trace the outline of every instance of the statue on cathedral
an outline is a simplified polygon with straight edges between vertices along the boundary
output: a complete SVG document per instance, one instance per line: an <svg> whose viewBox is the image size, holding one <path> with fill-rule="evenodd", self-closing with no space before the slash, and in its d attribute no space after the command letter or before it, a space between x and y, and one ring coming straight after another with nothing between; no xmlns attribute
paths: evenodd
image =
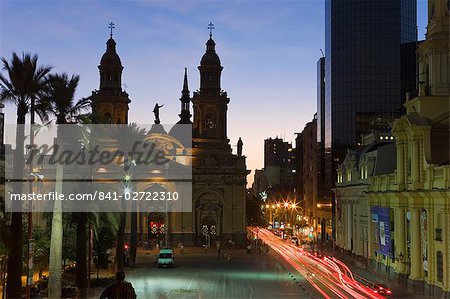
<svg viewBox="0 0 450 299"><path fill-rule="evenodd" d="M159 109L163 107L164 105L164 104L160 106L156 102L155 107L154 106L153 112L155 116L155 120L154 123L156 124L160 124L159 111Z"/></svg>
<svg viewBox="0 0 450 299"><path fill-rule="evenodd" d="M240 136L239 139L237 143L237 154L238 156L242 156L243 142Z"/></svg>

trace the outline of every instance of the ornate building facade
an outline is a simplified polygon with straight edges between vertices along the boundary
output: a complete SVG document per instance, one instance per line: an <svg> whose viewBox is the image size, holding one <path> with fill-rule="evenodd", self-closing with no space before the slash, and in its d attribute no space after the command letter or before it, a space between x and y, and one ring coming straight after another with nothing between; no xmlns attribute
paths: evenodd
<svg viewBox="0 0 450 299"><path fill-rule="evenodd" d="M368 240L369 233L370 211L368 201L366 194L369 188L371 177L392 172L395 168L395 145L393 141L393 137L388 133L382 133L374 132L363 137L363 142L361 148L356 150L348 150L343 163L338 166L336 187L333 189L336 199L336 245L350 253L359 257L363 257L367 261L369 254L369 247Z"/></svg>
<svg viewBox="0 0 450 299"><path fill-rule="evenodd" d="M227 114L229 99L226 92L221 89L221 73L223 68L215 49L215 42L210 34L203 57L198 68L200 73L200 86L191 99L188 87L187 69L185 69L181 101L180 121L167 134L159 121L159 112L158 119L146 135L145 140L157 140L161 143L177 144L177 150L190 157L181 163L192 168L192 212L177 212L161 213L144 210L139 211L137 219L138 235L151 239L161 237L168 228L168 240L173 246L180 242L186 245L211 244L216 241L232 241L238 244L243 244L245 240L245 205L246 177L249 172L246 168L245 158L240 151L237 156L233 154L227 135ZM128 124L128 94L121 89L121 78L123 66L115 48L116 44L111 35L107 43L107 49L100 62L100 89L92 92L92 111L101 123ZM180 125L192 125L192 140L183 143L184 136ZM136 190L147 191L156 185L140 182L135 185ZM157 187L163 190L173 190L174 186L169 183L160 182ZM131 215L127 214L125 233L130 233L132 224ZM158 223L158 230L152 231L151 223ZM191 121L190 102L193 102L193 122ZM149 173L149 178L162 179ZM163 230L159 229L162 222Z"/></svg>
<svg viewBox="0 0 450 299"><path fill-rule="evenodd" d="M200 72L200 89L194 93L192 99L194 115L193 128L192 162L193 172L193 232L195 243L203 242L204 237L209 235L212 239L229 240L242 244L245 240L245 209L246 177L249 172L246 168L245 157L241 155L233 155L227 134L227 114L229 99L226 92L221 89L221 73L223 69L218 55L215 50L215 43L211 35L206 44L206 51L202 58L198 68Z"/></svg>
<svg viewBox="0 0 450 299"><path fill-rule="evenodd" d="M407 111L405 115L395 121L392 132L396 139L396 171L392 173L373 177L367 194L374 218L374 210L386 209L389 211L388 219L396 230L392 229L390 258L393 262L392 266L398 274L408 275L410 279L436 286L445 291L450 291L450 150L450 126L449 107L450 85L449 78L450 62L449 31L450 7L446 1L428 0L429 17L425 41L420 44L418 49L419 63L419 91L417 96L409 99L404 105ZM379 256L375 257L373 247L379 235L369 235L369 250L370 258L388 260ZM372 220L369 224L369 231L376 231L378 228Z"/></svg>

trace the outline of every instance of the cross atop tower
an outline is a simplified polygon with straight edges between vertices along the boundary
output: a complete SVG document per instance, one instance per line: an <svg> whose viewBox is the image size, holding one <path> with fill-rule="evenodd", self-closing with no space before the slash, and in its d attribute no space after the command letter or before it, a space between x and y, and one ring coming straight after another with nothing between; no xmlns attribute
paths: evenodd
<svg viewBox="0 0 450 299"><path fill-rule="evenodd" d="M214 25L211 21L208 25L208 27L207 27L210 31L210 38L212 38L212 30L215 29Z"/></svg>
<svg viewBox="0 0 450 299"><path fill-rule="evenodd" d="M110 28L110 36L112 39L113 34L113 30L115 27L113 22L110 22L108 28Z"/></svg>

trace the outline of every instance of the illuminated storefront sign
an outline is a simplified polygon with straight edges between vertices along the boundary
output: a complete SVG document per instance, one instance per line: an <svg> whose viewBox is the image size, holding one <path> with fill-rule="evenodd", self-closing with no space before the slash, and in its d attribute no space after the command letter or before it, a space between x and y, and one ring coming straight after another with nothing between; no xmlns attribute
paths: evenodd
<svg viewBox="0 0 450 299"><path fill-rule="evenodd" d="M371 208L371 219L374 230L374 242L378 244L378 247L376 251L384 255L392 257L393 252L392 251L390 231L390 212L389 208L376 206Z"/></svg>

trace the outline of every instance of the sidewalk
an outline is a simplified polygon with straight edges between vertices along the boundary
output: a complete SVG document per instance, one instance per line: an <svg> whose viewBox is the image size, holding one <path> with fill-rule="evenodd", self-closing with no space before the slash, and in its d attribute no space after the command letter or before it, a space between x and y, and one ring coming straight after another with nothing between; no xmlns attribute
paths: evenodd
<svg viewBox="0 0 450 299"><path fill-rule="evenodd" d="M392 290L392 298L416 298L420 299L445 298L450 298L450 294L445 292L438 288L422 282L409 280L406 275L400 275L390 268L388 269L383 265L378 264L375 262L365 262L353 255L348 254L344 251L334 250L330 247L322 249L323 253L332 255L343 261L350 268L353 273L377 284L384 284Z"/></svg>

